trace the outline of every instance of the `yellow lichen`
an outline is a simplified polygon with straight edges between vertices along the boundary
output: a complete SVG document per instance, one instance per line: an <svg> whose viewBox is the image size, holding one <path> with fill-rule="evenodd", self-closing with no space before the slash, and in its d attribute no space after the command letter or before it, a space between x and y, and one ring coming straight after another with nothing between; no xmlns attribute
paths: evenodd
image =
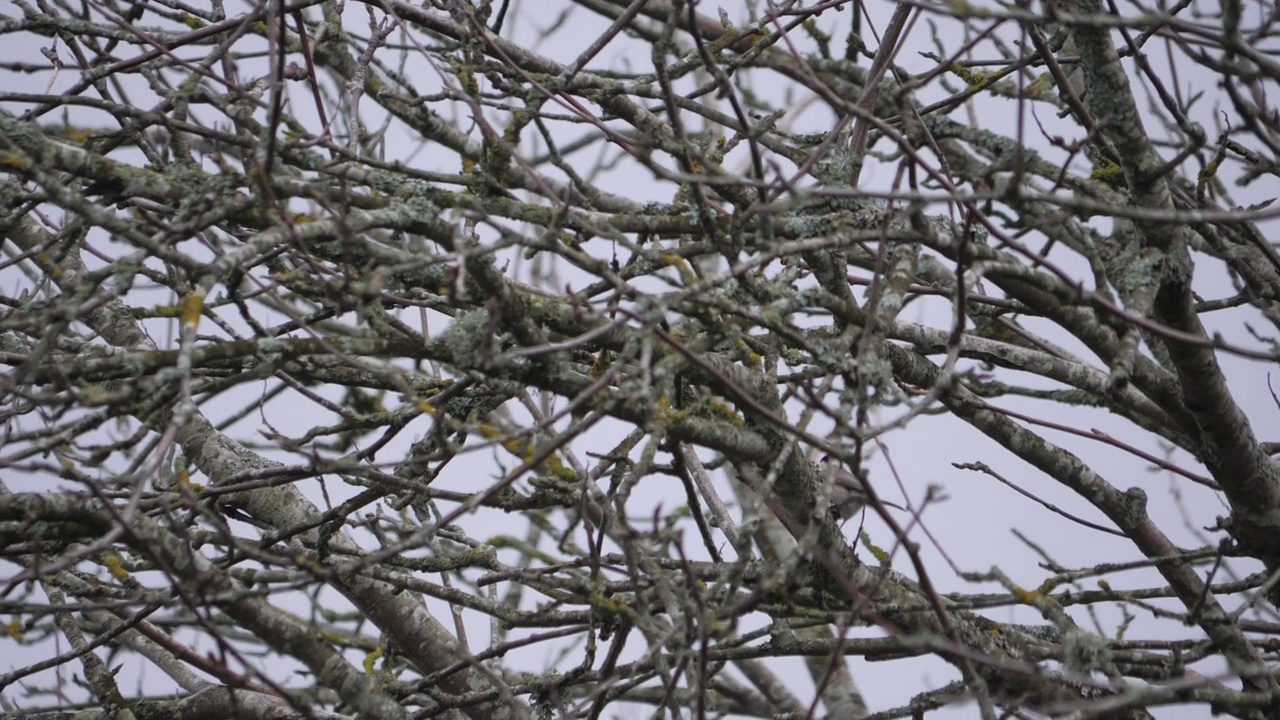
<svg viewBox="0 0 1280 720"><path fill-rule="evenodd" d="M124 566L121 557L116 553L112 551L105 551L100 555L100 559L103 565L114 578L119 581L124 581L130 578L130 574Z"/></svg>
<svg viewBox="0 0 1280 720"><path fill-rule="evenodd" d="M18 169L28 169L31 165L31 160L24 155L17 153L10 152L8 153L0 153L0 166L3 166Z"/></svg>
<svg viewBox="0 0 1280 720"><path fill-rule="evenodd" d="M189 472L186 468L182 468L177 473L176 479L179 486L183 488L187 489L196 494L200 494L205 490L204 486L191 480Z"/></svg>
<svg viewBox="0 0 1280 720"><path fill-rule="evenodd" d="M1120 188L1127 187L1124 170L1118 164L1110 163L1097 168L1092 171L1090 177L1095 180L1102 182L1110 186Z"/></svg>
<svg viewBox="0 0 1280 720"><path fill-rule="evenodd" d="M1023 588L1014 586L1013 595L1021 602L1028 605L1034 605L1043 597L1037 590L1027 590Z"/></svg>
<svg viewBox="0 0 1280 720"><path fill-rule="evenodd" d="M655 404L653 412L654 419L668 425L685 419L688 415L688 411L673 409L668 396L662 396Z"/></svg>
<svg viewBox="0 0 1280 720"><path fill-rule="evenodd" d="M376 663L384 654L386 649L386 643L380 643L376 648L368 653L364 659L363 664L366 675L373 676Z"/></svg>
<svg viewBox="0 0 1280 720"><path fill-rule="evenodd" d="M708 410L713 414L727 421L736 426L742 426L742 420L738 413L729 405L723 401L717 398L712 398L707 403Z"/></svg>
<svg viewBox="0 0 1280 720"><path fill-rule="evenodd" d="M860 533L860 540L862 544L882 566L886 566L890 565L890 556L885 550L872 542L870 537L865 530Z"/></svg>
<svg viewBox="0 0 1280 720"><path fill-rule="evenodd" d="M179 307L179 315L180 321L183 325L194 327L198 325L201 313L203 309L203 298L200 294L192 292L184 296L180 302Z"/></svg>
<svg viewBox="0 0 1280 720"><path fill-rule="evenodd" d="M990 82L990 76L984 73L976 72L958 63L952 63L948 66L948 70L959 77L968 85L972 88L984 86Z"/></svg>

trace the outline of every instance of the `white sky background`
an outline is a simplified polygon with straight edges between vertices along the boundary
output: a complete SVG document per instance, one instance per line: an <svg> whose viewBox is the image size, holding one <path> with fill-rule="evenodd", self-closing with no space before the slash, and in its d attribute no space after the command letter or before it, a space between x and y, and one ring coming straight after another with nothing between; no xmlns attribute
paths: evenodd
<svg viewBox="0 0 1280 720"><path fill-rule="evenodd" d="M1002 592L996 584L974 585L955 576L933 541L964 571L981 573L996 565L1022 587L1035 587L1050 574L1038 566L1042 559L1011 534L1020 530L1068 569L1142 558L1127 540L1084 530L982 475L953 468L952 462L984 462L1025 489L1075 515L1108 526L1106 519L1082 500L1006 452L967 425L946 415L920 417L883 438L909 498L918 502L931 482L943 486L948 500L930 507L924 517L932 539L914 533L934 582L942 592ZM1149 514L1175 542L1197 547L1220 537L1201 531L1226 510L1214 493L1165 472L1151 472L1147 462L1098 441L1041 430L1047 438L1079 456L1117 487L1142 487L1149 499ZM502 35L551 59L571 63L609 23L579 7L560 20L567 3L544 0L514 0ZM873 712L904 703L913 695L957 678L955 670L932 658L871 664L853 657L854 677ZM1280 414L1267 387L1274 365L1219 354L1235 395L1262 440L1280 439ZM1062 155L1041 140L1032 112L1051 131L1078 140L1080 130L1053 117L1052 111L981 93L971 105L980 125L1012 136L1021 110L1028 144L1055 159ZM993 404L1086 431L1097 429L1158 456L1164 456L1148 434L1104 412L1000 398ZM293 437L331 419L320 419L314 406L288 393L230 429L232 437L260 445L263 417L277 431ZM632 198L671 201L675 186L625 158L595 181L607 190ZM909 72L924 72L935 65L919 51L948 52L961 45L961 26L939 21L940 51L921 18L896 63ZM387 160L403 157L417 168L456 173L457 155L439 152L394 124L387 136ZM619 35L588 67L646 72L652 69L649 46ZM453 489L473 491L494 476L493 452L486 449L450 466L436 483ZM1179 69L1184 91L1203 90L1210 96L1195 109L1211 138L1217 135L1216 78L1185 62ZM685 502L683 488L669 478L651 478L639 484L635 508L660 505L668 510ZM791 104L804 109L788 119L796 133L829 130L834 119L826 106L797 94ZM1233 294L1225 272L1213 262L1197 256L1197 288L1205 299ZM523 533L512 518L490 513L460 520L474 538ZM1126 634L1130 639L1201 635L1139 612ZM1258 347L1242 328L1242 312L1222 312L1205 318L1209 328L1244 346ZM601 452L615 444L627 429L606 422L573 444L581 451ZM901 319L946 327L950 310L944 302L909 305ZM378 454L389 467L429 426L425 416ZM903 501L882 453L871 462L871 477L884 498ZM527 664L519 669L538 671L559 659L548 645L538 645L507 657ZM305 121L314 119L314 103L304 83L289 85L289 112ZM754 71L756 94L775 99L797 89L782 77ZM847 11L822 15L819 27L833 37L833 53L840 54L850 16ZM250 402L242 392L212 400L201 409L215 422ZM411 52L409 66L425 94L440 86L437 71ZM889 191L895 168L870 163L863 174L863 187ZM17 52L34 60L49 41L25 35L0 53L10 61ZM1108 576L1115 588L1164 585L1152 571ZM489 634L487 618L467 614L471 651L483 650ZM367 34L365 6L349 1L343 16L349 32ZM870 0L865 26L882 30L893 8L889 2ZM49 647L23 647L0 667L6 670L48 655ZM999 609L987 614L997 621L1043 622L1034 611ZM798 661L787 661L798 695L806 700L813 687ZM49 74L7 76L32 92L44 92ZM1267 200L1259 183L1248 189L1231 188L1241 205ZM877 518L868 515L867 528L875 542L889 547L892 537ZM558 266L558 288L585 285L590 279ZM330 477L326 487L334 504L358 492ZM582 173L597 160L599 145L569 157ZM970 704L929 715L940 718L971 718L976 710ZM39 487L43 479L5 477L14 492ZM379 120L375 103L365 97L359 108L371 127ZM1121 615L1112 608L1099 614L1105 631L1112 632ZM148 325L160 345L177 337L157 322ZM167 680L151 669L149 693L168 691ZM5 270L0 279L9 290L25 281L14 270ZM689 531L687 548L694 559L704 559L696 533ZM52 80L55 88L76 82L78 74L68 69ZM102 125L103 116L71 112L72 121ZM900 551L894 558L894 569L912 575L908 560ZM255 77L258 58L241 62L242 77ZM813 45L801 32L793 32L790 39L803 52ZM468 109L458 106L455 115L436 108L466 128ZM723 2L722 6L736 22L742 19L739 2ZM1059 252L1057 260L1075 273L1082 264ZM546 148L532 142L519 148L528 156L540 155ZM313 482L307 494L323 509L327 505ZM130 301L148 304L173 302L139 294ZM1235 562L1228 566L1240 574L1255 571L1254 565ZM522 281L533 263L512 261ZM1162 48L1148 58L1159 68L1167 62ZM1081 609L1069 610L1084 627L1093 627ZM699 12L715 18L718 6L704 2ZM1172 460L1202 474L1181 452ZM1183 717L1175 707L1156 711L1159 717ZM886 422L905 410L890 407L880 413ZM417 310L402 312L402 320L417 326ZM1049 337L1089 356L1060 334ZM450 623L443 606L433 602L439 620ZM920 92L922 100L942 91L932 85ZM442 316L432 316L433 333L444 328ZM562 141L578 137L585 125L561 136ZM298 462L281 453L266 453L287 463ZM868 30L863 37L873 50L877 44ZM506 120L494 114L489 120L499 128ZM973 57L998 58L991 49ZM1038 249L1043 242L1027 239L1027 246ZM606 247L598 241L590 246L595 253ZM633 718L649 715L638 706ZM207 321L200 331L216 331ZM152 99L142 87L137 96ZM611 146L611 159L622 152ZM951 76L952 89L962 82Z"/></svg>

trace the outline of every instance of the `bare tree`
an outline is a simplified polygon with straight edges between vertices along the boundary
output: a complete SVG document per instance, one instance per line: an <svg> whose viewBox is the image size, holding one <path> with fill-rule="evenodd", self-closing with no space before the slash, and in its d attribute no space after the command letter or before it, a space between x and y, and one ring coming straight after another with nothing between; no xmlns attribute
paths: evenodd
<svg viewBox="0 0 1280 720"><path fill-rule="evenodd" d="M1280 259L1273 239L1280 131L1277 11L1272 3L753 1L716 6L691 0L303 0L245 3L15 0L4 9L0 133L4 297L0 525L8 637L0 697L10 718L88 718L1115 717L1277 717L1280 493L1276 401L1267 373L1280 357ZM865 480L865 510L835 507ZM972 550L988 531L1001 543Z"/></svg>

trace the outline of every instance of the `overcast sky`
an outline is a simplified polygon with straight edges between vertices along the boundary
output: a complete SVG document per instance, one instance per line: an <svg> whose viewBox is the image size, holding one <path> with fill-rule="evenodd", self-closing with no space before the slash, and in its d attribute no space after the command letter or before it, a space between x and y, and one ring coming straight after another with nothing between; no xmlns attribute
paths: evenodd
<svg viewBox="0 0 1280 720"><path fill-rule="evenodd" d="M923 518L929 533L913 532L934 581L942 592L1002 592L998 586L969 583L957 576L939 548L961 571L981 573L996 565L1023 587L1034 587L1051 574L1039 566L1043 558L1013 535L1017 531L1048 551L1056 562L1069 569L1141 558L1128 540L1086 529L982 475L954 468L951 464L983 462L1013 482L1065 512L1110 527L1106 519L1089 504L1003 450L964 423L943 415L919 417L882 437L884 448L871 456L871 479L887 500L919 502L931 483L943 487L947 499L930 507ZM1118 488L1139 487L1148 494L1150 514L1176 543L1196 547L1219 538L1202 530L1227 511L1215 493L1164 472L1152 472L1148 462L1098 440L1040 428L1047 438L1081 457ZM502 35L557 61L570 63L597 38L609 22L580 8L561 18L566 2L514 0ZM884 709L957 678L953 668L931 658L878 663L850 660L871 710ZM996 405L1087 432L1100 431L1158 457L1166 454L1150 435L1103 411L1000 398ZM1018 132L1020 112L1028 144L1055 158L1063 155L1039 138L1040 127L1078 139L1078 130L1041 107L1034 110L988 94L975 98L972 114L983 128L1010 135ZM1280 427L1280 418L1268 384L1274 365L1219 354L1236 398L1263 439L1279 439L1267 429ZM232 437L260 444L264 418L280 433L297 436L320 422L315 407L297 395L288 394L230 428ZM755 74L754 92L775 102L787 97L796 111L786 119L795 133L825 131L835 120L830 110L777 75ZM595 179L605 189L630 198L670 202L675 187L625 157ZM457 156L431 147L394 124L387 137L387 156L424 169L457 172ZM619 35L587 67L644 72L652 68L649 46ZM485 450L451 466L438 483L474 492L476 479L495 473L494 454ZM908 72L926 72L936 64L919 53L939 51L923 19L916 24L896 63ZM7 87L39 92L70 86L79 80L74 70L5 75ZM640 483L635 508L684 505L683 490L666 477ZM1196 289L1206 299L1234 293L1220 265L1198 257ZM501 533L520 534L511 517L489 513L459 521L477 539ZM1206 319L1209 329L1243 345L1257 346L1242 326L1241 313L1221 312ZM951 315L947 302L933 301L910 305L901 318L945 328ZM0 60L38 59L48 39L11 35ZM628 428L603 422L574 445L584 451L612 447ZM1180 629L1140 614L1126 630L1129 637L1165 637ZM1214 93L1217 79L1189 63L1180 63L1182 86ZM289 86L289 109L297 118L314 121L314 107L303 83ZM378 456L389 464L430 427L425 416L413 431L402 434ZM441 77L412 52L407 73L421 80L424 94L440 89ZM234 394L210 401L202 410L214 421L243 407L247 397ZM891 190L894 168L872 163L862 177L865 188ZM819 25L833 37L839 54L850 12L824 14ZM557 659L545 644L515 655L535 671ZM468 615L472 651L481 651L488 636L488 619ZM365 7L348 2L343 19L351 32L367 33ZM1043 622L1036 612L1003 609L989 613L997 621ZM962 28L939 21L937 36L948 50L960 44ZM868 24L882 30L893 6L870 0ZM868 514L865 527L880 545L892 546L892 537L877 517ZM1216 106L1206 101L1195 108L1211 137L1217 133ZM177 344L174 329L153 321L147 327L160 346ZM580 287L592 280L566 266L555 268L561 285ZM329 478L327 499L335 504L360 491ZM51 648L25 647L0 668L18 667ZM5 483L14 491L42 487L45 478L6 477ZM570 158L584 172L601 158L597 145ZM0 280L10 292L28 282L15 268L0 270ZM802 698L812 686L798 661L787 661ZM1131 579L1133 587L1163 584L1151 571L1110 577ZM73 108L72 121L109 126L103 115ZM1096 617L1110 633L1124 618L1110 607ZM172 687L154 671L142 678L152 693ZM971 704L937 713L938 718L974 717ZM1236 192L1240 203L1266 200L1258 187ZM380 117L375 104L366 97L360 107L368 124ZM262 58L245 58L241 64L241 77L252 77ZM1064 335L1047 331L1049 337L1086 356L1083 348ZM139 291L130 302L145 304L173 302ZM1073 273L1085 267L1079 260L1059 253L1056 257ZM526 281L532 264L512 257L512 268ZM1205 472L1179 451L1169 457L1194 472ZM314 483L305 483L310 497L323 508L328 503ZM788 39L802 50L813 45L803 33L793 32ZM877 419L888 424L906 409L885 408ZM911 574L906 558L900 551L894 558L895 569ZM944 93L933 85L920 91L922 101ZM529 142L520 151L534 157L546 149ZM580 126L560 129L566 141L583 132ZM695 535L688 544L694 559L703 559ZM700 12L715 18L718 6L704 2ZM1168 61L1162 50L1149 58L1159 68ZM737 21L737 2L719 4ZM1231 563L1234 572L1253 572L1249 563ZM418 325L417 310L403 313L405 321ZM457 107L458 122L468 128L465 108ZM447 320L437 314L431 321L438 332ZM151 101L145 88L133 87L137 97ZM739 168L745 157L740 154L725 165ZM1075 617L1089 628L1093 619L1081 613ZM22 105L6 103L6 112L21 112ZM725 498L731 497L728 481L720 478ZM1164 710L1156 715L1177 718L1176 710ZM615 160L620 151L612 147L605 156ZM876 43L868 31L865 40L874 50ZM448 614L436 603L441 620Z"/></svg>

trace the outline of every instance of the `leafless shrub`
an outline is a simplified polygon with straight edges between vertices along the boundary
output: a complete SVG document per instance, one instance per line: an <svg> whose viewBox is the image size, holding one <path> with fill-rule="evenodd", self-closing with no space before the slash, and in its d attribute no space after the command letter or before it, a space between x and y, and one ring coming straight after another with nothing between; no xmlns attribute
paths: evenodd
<svg viewBox="0 0 1280 720"><path fill-rule="evenodd" d="M9 717L704 717L1000 717L1275 716L1280 495L1269 370L1280 356L1280 261L1272 238L1280 123L1271 95L1280 80L1275 7L1267 3L755 1L714 5L683 0L552 0L215 3L17 0L5 8L0 140L4 281L0 524L9 651L0 686ZM824 454L877 490L867 511L845 522L829 509L838 492Z"/></svg>

